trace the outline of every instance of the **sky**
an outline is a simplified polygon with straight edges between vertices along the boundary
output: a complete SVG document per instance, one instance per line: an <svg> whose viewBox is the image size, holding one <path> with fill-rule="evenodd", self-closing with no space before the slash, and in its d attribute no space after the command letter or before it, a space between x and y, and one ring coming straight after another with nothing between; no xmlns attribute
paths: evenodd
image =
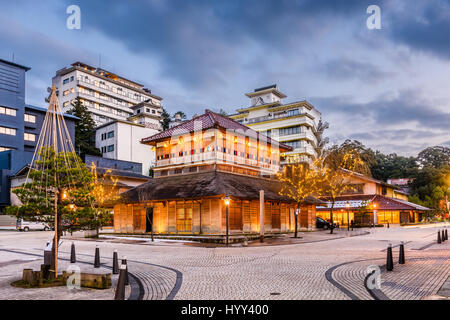
<svg viewBox="0 0 450 320"><path fill-rule="evenodd" d="M286 103L305 99L315 106L330 125L326 132L331 144L340 143L347 139L356 139L372 149L406 156L415 155L426 147L437 145L450 146L450 0L390 0L386 1L346 0L106 0L76 1L72 0L12 1L0 0L0 58L22 64L32 68L27 74L26 103L45 107L44 99L56 71L77 61L100 67L143 84L163 99L163 106L172 114L180 110L190 116L203 113L206 108L234 113L238 108L249 106L249 99L244 94L262 86L277 84L280 91L287 95ZM81 29L67 29L66 22L70 15L65 12L69 5L78 5L81 11ZM369 29L366 22L374 12L366 13L370 5L379 5L381 29Z"/></svg>

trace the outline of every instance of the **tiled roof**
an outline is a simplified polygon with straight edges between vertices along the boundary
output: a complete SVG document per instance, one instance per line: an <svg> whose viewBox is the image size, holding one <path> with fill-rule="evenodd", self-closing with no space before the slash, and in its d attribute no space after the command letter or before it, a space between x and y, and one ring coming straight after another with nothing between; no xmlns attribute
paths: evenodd
<svg viewBox="0 0 450 320"><path fill-rule="evenodd" d="M232 119L213 112L207 109L206 109L204 114L193 118L193 119L182 123L165 131L143 139L140 141L143 143L147 143L156 141L191 132L213 128L221 128L231 130L241 131L247 136L261 138L269 144L277 145L281 148L288 150L293 150L290 146L284 144L270 138Z"/></svg>
<svg viewBox="0 0 450 320"><path fill-rule="evenodd" d="M165 177L152 179L122 194L121 199L117 201L123 203L128 203L152 200L187 199L199 198L226 195L237 198L246 199L259 199L259 191L264 189L264 196L266 200L292 202L293 200L284 196L279 195L281 184L280 180L246 176L230 173L215 171ZM303 202L306 204L323 204L322 201L310 196Z"/></svg>
<svg viewBox="0 0 450 320"><path fill-rule="evenodd" d="M109 170L110 174L110 175L119 177L130 178L145 180L149 180L152 179L148 176L143 175L135 172L124 170L105 168L97 167L96 169L98 174L101 175L107 173Z"/></svg>
<svg viewBox="0 0 450 320"><path fill-rule="evenodd" d="M373 194L371 195L355 195L341 196L336 198L336 203L341 202L345 202L349 201L350 205L350 210L355 210L359 208L351 205L356 203L360 201L368 202L376 204L376 210L381 211L385 210L392 211L404 210L407 211L412 211L416 210L421 211L426 211L430 209L405 200L394 198L387 197L387 196ZM330 209L326 207L317 207L317 210L322 211L327 211ZM321 200L330 201L329 197L326 197ZM339 205L334 209L340 209L343 207Z"/></svg>

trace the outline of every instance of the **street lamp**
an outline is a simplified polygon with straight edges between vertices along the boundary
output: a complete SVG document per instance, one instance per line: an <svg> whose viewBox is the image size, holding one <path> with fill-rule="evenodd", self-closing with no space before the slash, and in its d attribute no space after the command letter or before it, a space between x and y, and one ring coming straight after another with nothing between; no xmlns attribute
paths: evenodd
<svg viewBox="0 0 450 320"><path fill-rule="evenodd" d="M346 204L347 212L347 227L348 231L350 231L349 216L349 212L350 204L347 200Z"/></svg>
<svg viewBox="0 0 450 320"><path fill-rule="evenodd" d="M226 245L228 248L229 240L229 206L231 199L227 194L224 199L224 202L226 206Z"/></svg>

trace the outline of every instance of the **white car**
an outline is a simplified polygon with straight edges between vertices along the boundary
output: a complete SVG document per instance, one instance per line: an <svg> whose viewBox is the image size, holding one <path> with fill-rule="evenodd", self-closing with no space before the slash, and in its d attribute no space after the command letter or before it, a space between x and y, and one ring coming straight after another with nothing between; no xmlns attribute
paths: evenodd
<svg viewBox="0 0 450 320"><path fill-rule="evenodd" d="M47 231L51 230L50 226L47 224L43 222L24 221L23 219L18 219L16 225L16 229L20 231L24 231L26 232L32 230L40 230Z"/></svg>

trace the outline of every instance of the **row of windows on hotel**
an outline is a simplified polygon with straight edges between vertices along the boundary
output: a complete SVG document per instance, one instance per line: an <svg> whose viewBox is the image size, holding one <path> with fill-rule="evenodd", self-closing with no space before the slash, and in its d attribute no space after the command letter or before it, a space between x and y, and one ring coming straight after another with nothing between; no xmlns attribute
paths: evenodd
<svg viewBox="0 0 450 320"><path fill-rule="evenodd" d="M83 76L85 77L79 77L78 80L95 85L95 86L112 92L141 102L150 99L149 97L141 95L137 93L133 92L128 92L122 88L120 87L108 86L104 81L100 81L91 79L90 80L88 76Z"/></svg>
<svg viewBox="0 0 450 320"><path fill-rule="evenodd" d="M258 160L256 155L243 152L239 152L235 150L231 150L230 148L221 147L216 145L216 151L217 151L244 158L252 160ZM190 150L189 154L192 155L206 152L210 152L214 151L214 146L207 146L206 148L192 149ZM260 162L264 162L270 164L274 164L276 165L280 163L274 159L274 160L262 157L258 157ZM157 160L162 160L171 158L175 158L175 152L170 154L166 154L157 156ZM188 156L188 151L178 151L178 157Z"/></svg>
<svg viewBox="0 0 450 320"><path fill-rule="evenodd" d="M272 119L277 119L290 117L298 115L304 113L304 109L302 108L295 108L297 109L292 109L283 111L278 113L274 113L273 115L257 117L255 118L251 118L249 119L247 118L236 120L240 123L244 123L248 122L251 123L255 123L264 121Z"/></svg>
<svg viewBox="0 0 450 320"><path fill-rule="evenodd" d="M0 127L0 134L15 136L16 136L17 132L17 130L18 129L1 126ZM36 141L36 134L30 133L26 133L25 131L24 136L24 140L27 141Z"/></svg>
<svg viewBox="0 0 450 320"><path fill-rule="evenodd" d="M121 116L126 117L131 116L133 112L128 112L107 106L106 105L91 101L90 100L80 99L81 102L87 107L95 108L95 109ZM117 103L117 104L125 108L130 107L133 105L122 101L123 102ZM69 103L73 104L74 100L64 102L63 105L64 109L69 107Z"/></svg>
<svg viewBox="0 0 450 320"><path fill-rule="evenodd" d="M0 106L0 114L3 114L11 116L16 116L17 114L17 110L15 109L2 106ZM31 123L35 123L36 121L36 117L33 115L28 114L24 114L24 121Z"/></svg>
<svg viewBox="0 0 450 320"><path fill-rule="evenodd" d="M127 117L130 115L125 112L111 108L108 107L103 105L95 104L94 103L84 99L83 104L88 107L92 105L95 109L100 110L114 114L121 115ZM96 122L106 123L111 121L112 119L108 117L92 113L91 115L92 119ZM70 101L63 102L63 106L66 111L69 106L69 103L74 104L76 100L72 100L69 102ZM118 113L121 112L121 114Z"/></svg>
<svg viewBox="0 0 450 320"><path fill-rule="evenodd" d="M77 80L80 81L90 84L91 84L99 88L110 91L114 93L119 94L127 98L133 99L142 102L149 99L149 97L141 95L137 93L129 92L120 87L108 86L104 81L94 80L96 79L91 79L87 76L83 76L85 77L78 77ZM69 77L63 80L63 84L67 84L70 82L74 81L74 76Z"/></svg>

